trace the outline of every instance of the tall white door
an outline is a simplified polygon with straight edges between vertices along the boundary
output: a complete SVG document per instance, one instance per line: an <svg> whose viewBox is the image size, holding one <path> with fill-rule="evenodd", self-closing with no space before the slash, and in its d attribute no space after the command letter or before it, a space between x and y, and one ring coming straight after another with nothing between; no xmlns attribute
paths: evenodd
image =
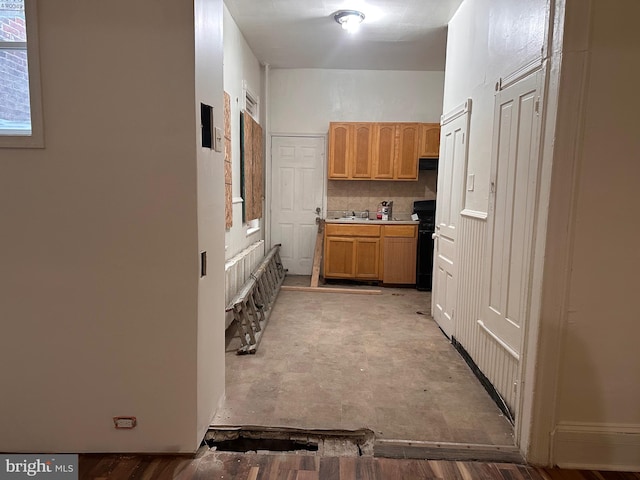
<svg viewBox="0 0 640 480"><path fill-rule="evenodd" d="M528 308L532 252L532 243L536 201L539 158L540 130L539 91L544 74L541 70L508 87L496 95L494 122L493 157L492 162L486 259L483 287L483 311L480 323L517 357L521 351L523 322Z"/></svg>
<svg viewBox="0 0 640 480"><path fill-rule="evenodd" d="M470 101L449 121L443 122L441 129L441 142L438 177L438 188L436 206L436 216L434 252L434 265L432 295L432 312L435 320L448 337L455 335L454 311L455 307L457 278L456 243L460 212L463 207L463 197L466 171L468 124Z"/></svg>
<svg viewBox="0 0 640 480"><path fill-rule="evenodd" d="M311 275L313 258L317 229L316 218L321 216L323 204L325 161L325 137L299 137L273 136L272 141L271 238L273 244L281 244L280 254L284 267L293 275Z"/></svg>

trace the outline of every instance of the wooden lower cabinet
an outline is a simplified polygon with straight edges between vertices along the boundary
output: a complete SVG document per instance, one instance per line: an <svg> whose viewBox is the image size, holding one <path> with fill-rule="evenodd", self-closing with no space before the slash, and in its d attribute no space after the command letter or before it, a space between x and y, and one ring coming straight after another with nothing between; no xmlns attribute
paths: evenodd
<svg viewBox="0 0 640 480"><path fill-rule="evenodd" d="M356 257L355 272L355 279L362 279L377 280L379 277L379 265L380 243L379 238L357 238L356 241L355 253Z"/></svg>
<svg viewBox="0 0 640 480"><path fill-rule="evenodd" d="M327 224L325 230L324 265L324 277L329 278L372 280L379 280L391 284L414 284L416 280L416 257L417 225L359 225Z"/></svg>
<svg viewBox="0 0 640 480"><path fill-rule="evenodd" d="M382 233L383 235L383 283L392 284L415 284L416 280L417 238L417 225L385 225Z"/></svg>
<svg viewBox="0 0 640 480"><path fill-rule="evenodd" d="M331 237L327 236L325 240L324 271L324 276L328 278L355 278L355 261L356 257L355 253L356 239L347 237Z"/></svg>

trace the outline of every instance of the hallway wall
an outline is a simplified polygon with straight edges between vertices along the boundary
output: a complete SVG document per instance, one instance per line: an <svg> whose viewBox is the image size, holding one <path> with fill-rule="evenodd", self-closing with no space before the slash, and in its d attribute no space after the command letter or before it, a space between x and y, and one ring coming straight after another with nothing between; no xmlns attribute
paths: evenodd
<svg viewBox="0 0 640 480"><path fill-rule="evenodd" d="M456 325L454 335L497 389L512 411L517 410L517 404L518 360L514 357L480 327L477 322L481 315L482 267L484 260L484 241L486 237L493 130L495 84L503 77L532 61L540 58L546 32L547 0L530 0L519 2L508 0L464 1L449 24L443 110L445 114L471 97L473 103L470 118L468 166L467 173L475 175L474 191L465 191L465 203L460 217L457 250L459 265L459 287L456 308Z"/></svg>
<svg viewBox="0 0 640 480"><path fill-rule="evenodd" d="M193 452L198 446L199 426L207 422L222 392L220 377L224 369L214 356L203 357L203 345L217 345L213 331L223 315L216 293L199 303L199 293L211 293L216 278L199 285L199 248L212 252L210 269L222 269L222 242L215 226L224 222L216 213L220 199L216 185L198 185L198 175L212 159L198 154L199 100L221 101L222 89L215 77L223 45L214 32L205 47L201 43L195 60L194 5L164 0L60 1L38 3L45 142L44 149L0 149L0 217L2 221L0 296L0 375L2 379L0 452ZM221 0L197 0L198 22L221 24ZM112 416L136 415L139 425L133 430L115 430ZM196 99L196 71L202 58L215 60L207 71L198 71L199 86ZM213 168L204 178L208 180L219 173Z"/></svg>
<svg viewBox="0 0 640 480"><path fill-rule="evenodd" d="M265 218L259 220L260 231L247 235L249 225L242 222L242 201L240 163L240 112L244 109L243 82L245 82L249 90L256 95L260 96L260 122L264 130L264 122L267 107L265 99L262 93L264 82L264 76L261 65L253 53L226 7L224 6L223 28L224 40L224 90L231 96L232 184L232 189L234 201L233 208L233 226L226 231L225 238L226 251L224 256L228 260L248 246L264 238ZM264 156L266 162L270 156Z"/></svg>

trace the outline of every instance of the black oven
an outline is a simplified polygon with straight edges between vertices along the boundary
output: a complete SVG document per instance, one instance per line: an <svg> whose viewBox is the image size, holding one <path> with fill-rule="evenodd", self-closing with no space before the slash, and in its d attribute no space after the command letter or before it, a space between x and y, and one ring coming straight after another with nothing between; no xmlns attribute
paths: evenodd
<svg viewBox="0 0 640 480"><path fill-rule="evenodd" d="M436 204L435 200L421 200L414 202L413 209L413 213L418 215L419 224L418 229L417 255L416 274L416 289L423 291L431 291L432 287L433 258L434 242L432 236L435 230L435 214Z"/></svg>

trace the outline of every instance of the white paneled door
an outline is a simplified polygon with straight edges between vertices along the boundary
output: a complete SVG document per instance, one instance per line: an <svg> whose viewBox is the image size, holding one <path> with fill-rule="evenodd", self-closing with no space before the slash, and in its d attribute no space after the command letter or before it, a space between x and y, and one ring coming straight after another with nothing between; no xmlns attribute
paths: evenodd
<svg viewBox="0 0 640 480"><path fill-rule="evenodd" d="M311 275L313 259L317 230L316 218L322 216L324 184L325 158L325 137L273 136L272 141L271 238L273 244L281 244L280 254L284 266L291 275Z"/></svg>
<svg viewBox="0 0 640 480"><path fill-rule="evenodd" d="M539 71L499 92L496 97L494 124L493 154L488 223L489 228L483 286L483 310L480 324L518 359L521 352L523 322L528 308L532 253L532 243L536 201L539 158L540 130L539 94L544 71Z"/></svg>
<svg viewBox="0 0 640 480"><path fill-rule="evenodd" d="M434 250L434 265L432 295L432 312L435 320L448 337L455 334L454 312L456 299L457 267L457 240L460 212L463 205L463 197L466 171L468 118L470 101L447 119L447 114L441 128L441 141L439 167Z"/></svg>

